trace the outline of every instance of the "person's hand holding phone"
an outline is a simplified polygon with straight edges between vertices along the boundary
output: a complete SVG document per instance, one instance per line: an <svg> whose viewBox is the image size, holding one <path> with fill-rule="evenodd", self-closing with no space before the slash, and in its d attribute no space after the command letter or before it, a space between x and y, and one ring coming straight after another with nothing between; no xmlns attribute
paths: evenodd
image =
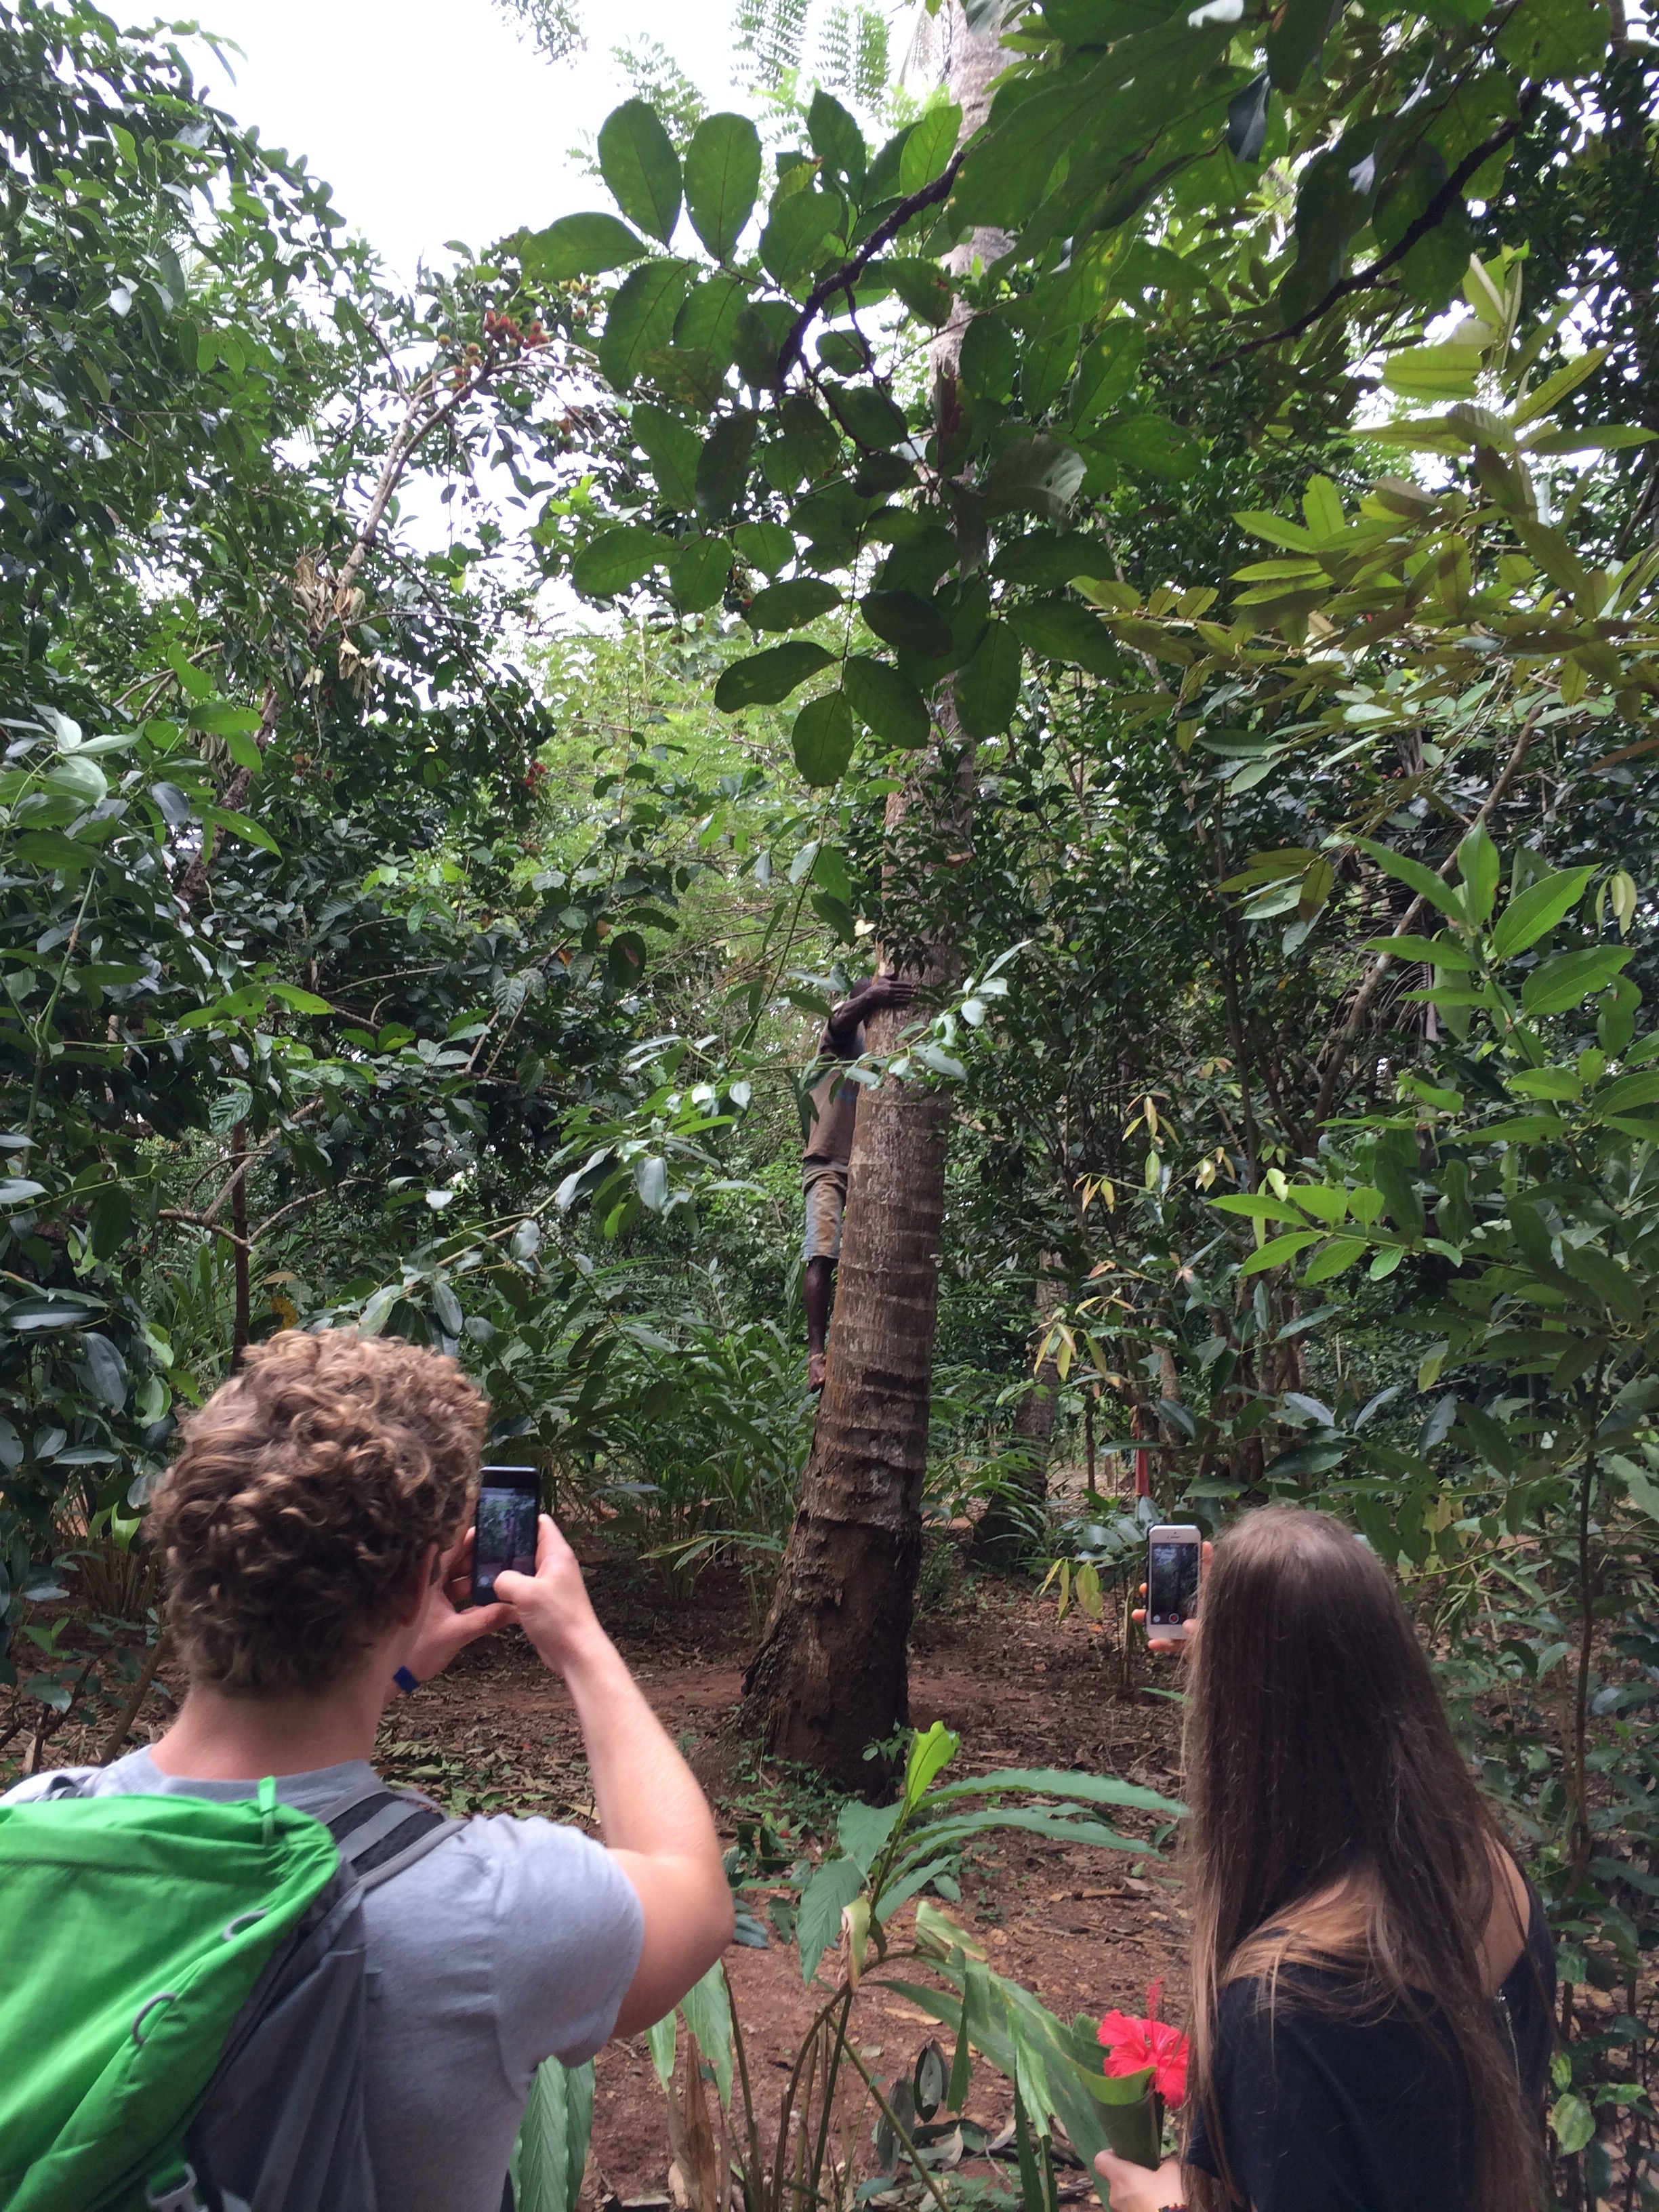
<svg viewBox="0 0 1659 2212"><path fill-rule="evenodd" d="M596 1617L576 1556L550 1516L539 1516L535 1572L530 1576L505 1568L495 1577L495 1595L518 1617L543 1662L562 1675L608 1641Z"/></svg>
<svg viewBox="0 0 1659 2212"><path fill-rule="evenodd" d="M418 1682L425 1682L441 1672L466 1644L501 1627L510 1617L509 1607L499 1603L465 1607L471 1593L475 1532L469 1528L441 1565L440 1571L427 1589L418 1625L416 1644L405 1663Z"/></svg>
<svg viewBox="0 0 1659 2212"><path fill-rule="evenodd" d="M1190 1653L1195 1645L1200 1626L1200 1619L1195 1616L1187 1626L1184 1637L1162 1636L1156 1628L1148 1629L1148 1648L1153 1654ZM1207 1539L1200 1545L1200 1584L1210 1566L1214 1546ZM1133 1611L1132 1619L1146 1626L1146 1608L1143 1606ZM1147 1584L1144 1582L1138 1586L1143 1600L1147 1593Z"/></svg>

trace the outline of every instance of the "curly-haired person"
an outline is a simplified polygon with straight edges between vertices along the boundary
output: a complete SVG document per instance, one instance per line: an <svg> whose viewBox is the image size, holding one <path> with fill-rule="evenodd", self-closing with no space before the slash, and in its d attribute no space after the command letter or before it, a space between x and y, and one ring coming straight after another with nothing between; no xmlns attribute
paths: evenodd
<svg viewBox="0 0 1659 2212"><path fill-rule="evenodd" d="M501 1573L497 1603L460 1611L470 1585L469 1503L477 1475L488 1406L453 1361L397 1341L290 1330L250 1351L245 1364L185 1425L182 1448L151 1509L150 1534L166 1558L168 1623L188 1666L189 1690L169 1729L92 1778L94 1790L243 1799L274 1775L281 1800L316 1814L373 1779L368 1757L395 1680L426 1681L476 1638L516 1620L571 1694L583 1735L605 1844L539 1818L478 1817L366 1898L368 1963L376 1987L365 2048L367 2135L380 2205L395 2212L495 2212L535 2068L550 2054L575 2065L613 2035L631 2036L665 2014L729 1942L733 1917L716 1833L704 1796L596 1619L575 1557L550 1517L542 1516L534 1575ZM40 1776L12 1796L46 1794L52 1778Z"/></svg>

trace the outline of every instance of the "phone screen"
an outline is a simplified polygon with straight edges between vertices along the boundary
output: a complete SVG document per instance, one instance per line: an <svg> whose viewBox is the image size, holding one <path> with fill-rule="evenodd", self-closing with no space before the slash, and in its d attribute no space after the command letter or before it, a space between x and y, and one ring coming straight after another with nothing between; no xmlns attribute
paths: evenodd
<svg viewBox="0 0 1659 2212"><path fill-rule="evenodd" d="M496 1575L507 1569L529 1574L534 1571L539 1516L539 1480L534 1468L487 1468L483 1469L475 1517L476 1534L471 1590L474 1601L492 1601Z"/></svg>
<svg viewBox="0 0 1659 2212"><path fill-rule="evenodd" d="M1149 1545L1147 1627L1170 1626L1189 1623L1197 1614L1200 1567L1200 1545L1197 1540L1152 1540Z"/></svg>

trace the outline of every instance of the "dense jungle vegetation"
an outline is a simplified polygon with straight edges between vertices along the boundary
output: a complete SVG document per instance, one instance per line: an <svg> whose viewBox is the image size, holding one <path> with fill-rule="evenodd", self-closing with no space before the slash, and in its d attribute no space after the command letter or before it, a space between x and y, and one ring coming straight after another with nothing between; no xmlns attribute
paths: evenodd
<svg viewBox="0 0 1659 2212"><path fill-rule="evenodd" d="M905 1638L928 1548L952 1522L1123 1646L1144 1522L1290 1498L1346 1516L1396 1570L1553 1919L1564 1984L1553 2124L1562 2205L1659 2203L1652 2076L1659 1913L1659 144L1655 46L1620 0L981 1L942 16L944 82L891 106L866 34L836 96L778 62L758 128L660 76L599 131L593 211L490 242L399 289L312 176L204 101L183 32L124 31L78 0L0 0L0 1561L7 1637L0 1747L39 1764L70 1712L118 1716L159 1629L141 1519L179 1417L272 1329L355 1324L456 1352L491 1395L500 1443L538 1460L552 1504L688 1582L715 1559L742 1565L756 1629L746 1721L777 1751L861 1790L902 1746ZM826 1010L881 957L921 979L920 1010L872 1023L828 1391L807 1396L799 1301L799 1101Z"/></svg>

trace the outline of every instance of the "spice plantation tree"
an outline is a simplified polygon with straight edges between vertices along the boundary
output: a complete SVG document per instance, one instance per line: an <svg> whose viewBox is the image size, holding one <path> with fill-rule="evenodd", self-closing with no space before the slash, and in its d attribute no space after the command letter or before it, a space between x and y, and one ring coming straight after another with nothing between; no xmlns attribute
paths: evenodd
<svg viewBox="0 0 1659 2212"><path fill-rule="evenodd" d="M1605 52L1607 18L1577 0L1478 11L1182 9L1068 3L1001 17L1006 65L976 130L945 101L873 149L845 108L820 91L806 112L804 144L780 152L763 197L761 141L740 115L706 117L680 157L647 102L626 102L599 133L599 165L619 212L574 216L512 242L529 288L627 271L608 286L593 366L617 398L590 505L558 530L576 589L602 603L640 589L688 615L728 602L742 610L761 648L722 677L717 702L733 714L797 696L792 747L804 781L829 792L864 749L900 787L929 797L895 810L882 869L880 941L893 961L931 975L952 877L972 854L971 747L1009 729L1026 672L1075 667L1119 691L1146 684L1159 619L1177 605L1200 641L1176 697L1156 687L1141 720L1147 744L1187 746L1245 648L1206 616L1214 586L1152 595L1123 580L1107 519L1122 486L1181 484L1200 471L1205 443L1163 398L1152 354L1179 341L1186 372L1247 378L1259 431L1316 416L1324 435L1352 417L1361 356L1415 341L1467 280L1476 216L1503 197L1508 160L1534 118ZM917 1554L921 1422L893 1420L896 1401L925 1401L932 1322L927 1281L945 1169L942 1141L881 1182L878 1224L855 1163L848 1232L854 1261L878 1237L884 1261L842 1285L841 1346L769 1638L750 1681L771 1743L858 1782L869 1737L904 1717L902 1653ZM1419 352L1419 377L1469 377L1462 341ZM898 1341L915 1355L890 1376L881 1346ZM1537 340L1547 370L1559 328ZM942 365L932 333L955 334Z"/></svg>

